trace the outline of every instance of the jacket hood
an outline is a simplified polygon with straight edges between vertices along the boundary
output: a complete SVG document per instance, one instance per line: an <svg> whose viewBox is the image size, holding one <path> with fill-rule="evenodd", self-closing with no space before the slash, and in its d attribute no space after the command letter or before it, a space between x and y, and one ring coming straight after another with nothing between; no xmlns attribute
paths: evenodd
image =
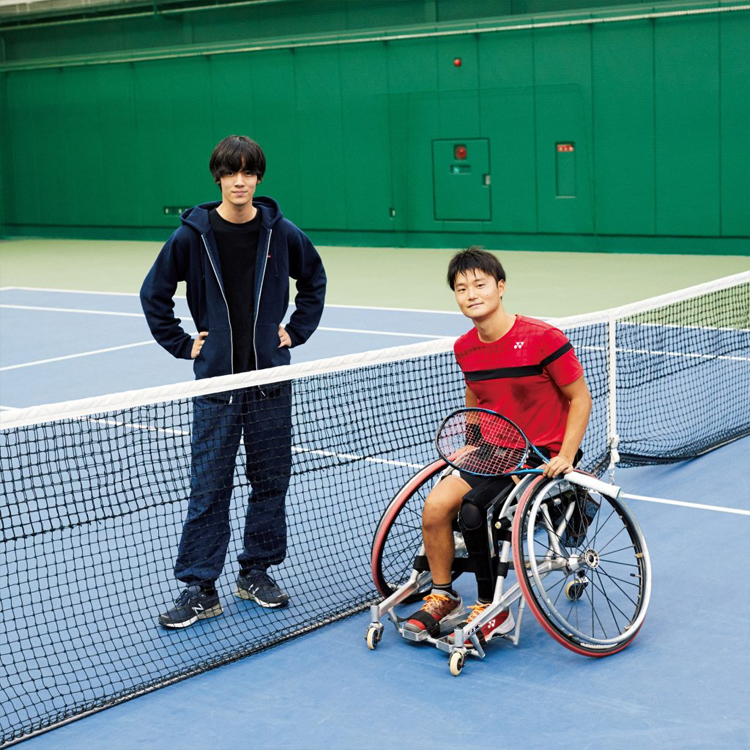
<svg viewBox="0 0 750 750"><path fill-rule="evenodd" d="M209 212L221 205L219 200L198 205L185 211L181 216L182 224L190 227L202 235L210 230ZM269 229L280 220L283 216L277 202L269 197L259 196L253 198L253 205L261 211L261 225Z"/></svg>

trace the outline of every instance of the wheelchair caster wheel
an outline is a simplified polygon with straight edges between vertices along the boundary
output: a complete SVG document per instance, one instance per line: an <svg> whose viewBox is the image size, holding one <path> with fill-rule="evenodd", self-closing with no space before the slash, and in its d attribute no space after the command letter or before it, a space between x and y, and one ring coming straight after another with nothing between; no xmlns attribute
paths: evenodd
<svg viewBox="0 0 750 750"><path fill-rule="evenodd" d="M459 676L465 664L465 654L459 652L455 652L451 654L449 661L449 665L450 671L453 676Z"/></svg>
<svg viewBox="0 0 750 750"><path fill-rule="evenodd" d="M571 581L566 585L565 590L566 597L571 601L577 601L582 597L587 585L587 581Z"/></svg>
<svg viewBox="0 0 750 750"><path fill-rule="evenodd" d="M367 647L371 650L375 650L382 637L383 631L383 625L370 625L367 631L366 638Z"/></svg>

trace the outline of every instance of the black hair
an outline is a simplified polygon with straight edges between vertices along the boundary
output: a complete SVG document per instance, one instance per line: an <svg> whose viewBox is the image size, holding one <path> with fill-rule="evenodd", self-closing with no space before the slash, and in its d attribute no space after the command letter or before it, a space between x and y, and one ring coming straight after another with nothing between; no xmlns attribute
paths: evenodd
<svg viewBox="0 0 750 750"><path fill-rule="evenodd" d="M263 178L266 167L265 156L260 146L253 140L245 136L232 135L225 138L217 144L210 158L209 168L216 183L218 184L222 176L242 171L248 171L253 174L257 175L259 182Z"/></svg>
<svg viewBox="0 0 750 750"><path fill-rule="evenodd" d="M450 261L448 269L447 279L450 289L454 290L456 277L460 274L465 274L470 270L482 272L494 278L496 282L501 280L506 281L506 276L502 264L493 254L484 250L478 246L471 246L456 253Z"/></svg>

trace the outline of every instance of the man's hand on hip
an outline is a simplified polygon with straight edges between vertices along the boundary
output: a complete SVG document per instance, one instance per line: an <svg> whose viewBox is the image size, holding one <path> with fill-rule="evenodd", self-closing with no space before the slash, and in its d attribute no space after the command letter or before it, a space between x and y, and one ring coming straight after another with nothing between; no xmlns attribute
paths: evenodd
<svg viewBox="0 0 750 750"><path fill-rule="evenodd" d="M291 347L292 343L291 339L289 335L286 331L283 326L279 326L278 330L279 338L280 342L277 348Z"/></svg>
<svg viewBox="0 0 750 750"><path fill-rule="evenodd" d="M205 342L205 340L208 335L208 331L200 331L198 337L198 338L194 340L191 352L191 358L196 359L199 355Z"/></svg>

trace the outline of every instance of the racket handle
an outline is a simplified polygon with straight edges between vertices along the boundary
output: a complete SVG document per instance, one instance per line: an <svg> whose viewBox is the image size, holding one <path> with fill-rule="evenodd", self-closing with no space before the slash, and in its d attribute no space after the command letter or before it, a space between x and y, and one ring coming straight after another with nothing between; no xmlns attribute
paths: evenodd
<svg viewBox="0 0 750 750"><path fill-rule="evenodd" d="M580 472L574 471L564 475L564 478L574 484L589 489L616 500L619 496L621 491L620 487L602 481L596 478Z"/></svg>

